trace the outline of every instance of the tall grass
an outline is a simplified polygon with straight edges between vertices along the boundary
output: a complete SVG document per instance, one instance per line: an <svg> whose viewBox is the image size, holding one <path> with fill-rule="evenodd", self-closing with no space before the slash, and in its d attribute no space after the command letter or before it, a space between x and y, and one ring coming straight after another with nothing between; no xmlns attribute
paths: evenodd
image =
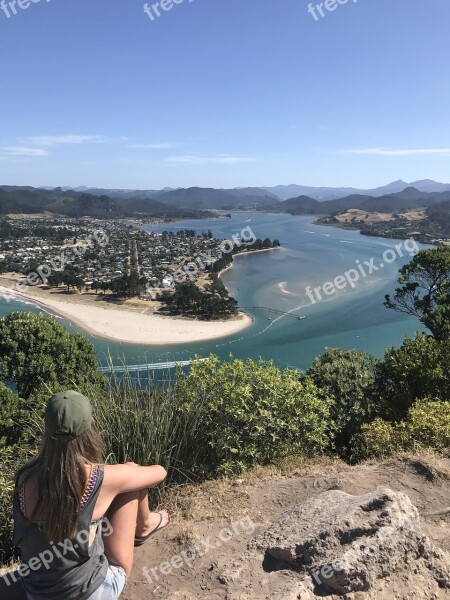
<svg viewBox="0 0 450 600"><path fill-rule="evenodd" d="M112 369L111 384L101 390L95 388L84 390L93 402L97 427L100 429L104 444L106 462L111 463L133 462L144 465L159 464L165 467L168 472L168 476L163 486L153 492L153 497L158 499L165 487L198 481L201 477L197 467L204 463L204 445L197 443L193 433L197 430L201 411L182 411L178 394L177 377L155 382L154 373L147 373L145 387L137 377L127 371L119 376Z"/></svg>

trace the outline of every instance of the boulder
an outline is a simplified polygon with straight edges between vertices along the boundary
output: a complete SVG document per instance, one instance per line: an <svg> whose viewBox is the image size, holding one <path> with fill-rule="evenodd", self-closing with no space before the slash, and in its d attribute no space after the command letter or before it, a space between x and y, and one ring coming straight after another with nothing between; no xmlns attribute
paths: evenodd
<svg viewBox="0 0 450 600"><path fill-rule="evenodd" d="M379 489L362 496L353 496L338 490L331 490L283 512L266 531L250 543L249 550L258 553L263 561L264 572L270 572L286 570L297 573L304 585L308 581L317 593L340 596L362 592L375 592L382 580L388 580L400 571L413 572L427 585L432 583L438 589L450 588L450 558L448 554L433 546L429 539L425 537L421 529L418 511L405 494L386 489Z"/></svg>

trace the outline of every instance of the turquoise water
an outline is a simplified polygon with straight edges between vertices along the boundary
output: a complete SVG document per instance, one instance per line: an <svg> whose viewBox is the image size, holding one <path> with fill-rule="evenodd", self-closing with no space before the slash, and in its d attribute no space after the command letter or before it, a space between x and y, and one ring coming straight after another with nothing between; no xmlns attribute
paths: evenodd
<svg viewBox="0 0 450 600"><path fill-rule="evenodd" d="M258 238L279 239L282 245L280 250L252 254L236 257L233 268L222 275L224 282L241 307L266 307L281 311L292 311L295 317L251 309L246 310L254 319L253 325L237 335L219 340L181 345L155 346L141 346L108 342L90 338L97 350L100 362L106 364L108 353L117 364L124 358L128 364L155 363L188 359L196 355L207 356L212 352L227 360L231 352L235 357L272 358L280 365L304 369L327 347L357 348L381 357L387 347L401 345L403 338L422 328L416 319L397 314L383 306L384 295L394 290L398 269L410 259L407 252L412 246L402 247L403 258L399 257L395 247L400 241L362 236L357 232L313 225L314 217L294 217L287 215L235 213L231 219L219 219L208 221L188 221L162 226L144 226L147 231L177 230L181 228L195 229L199 232L211 229L215 237L230 239L248 226ZM347 271L358 268L357 260L368 275L353 284L327 297L321 292L323 300L312 303L305 291L307 286L314 288L343 275ZM21 303L0 301L0 316L15 310L39 310ZM383 252L390 248L395 250L387 256L390 261L396 255L396 260L369 275L369 267L363 263L374 258L373 264L378 267L383 261ZM296 315L308 317L299 321Z"/></svg>

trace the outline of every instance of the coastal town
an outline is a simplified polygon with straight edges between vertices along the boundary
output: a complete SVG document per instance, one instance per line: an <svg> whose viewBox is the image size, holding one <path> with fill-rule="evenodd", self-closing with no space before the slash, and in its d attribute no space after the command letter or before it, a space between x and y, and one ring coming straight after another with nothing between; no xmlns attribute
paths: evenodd
<svg viewBox="0 0 450 600"><path fill-rule="evenodd" d="M258 239L248 226L232 236L231 240L216 239L209 230L199 232L189 229L156 233L144 231L141 223L115 219L97 219L90 217L72 218L42 215L11 215L0 220L0 291L4 297L20 297L62 316L66 316L82 328L91 322L90 332L123 341L129 341L134 327L133 342L155 340L156 329L160 328L162 318L172 322L183 320L184 333L174 332L175 340L186 336L187 321L205 321L205 338L216 337L208 330L208 325L219 325L217 336L238 330L250 322L250 318L240 312L236 300L230 296L220 277L220 272L232 265L235 254L279 248L279 240ZM151 318L156 319L147 332L144 325ZM123 325L133 316L133 327ZM118 334L119 320L125 330ZM136 321L136 313L142 316Z"/></svg>
<svg viewBox="0 0 450 600"><path fill-rule="evenodd" d="M57 287L63 285L80 291L113 292L120 296L139 296L144 300L154 300L154 292L173 288L174 282L195 281L203 285L206 274L219 270L225 255L247 250L270 249L274 244L269 240L257 240L249 228L244 231L246 237L234 237L232 248L229 242L214 238L210 230L197 234L194 230L182 229L175 233L167 231L160 233L147 232L121 221L86 218L70 219L20 216L14 219L4 219L0 221L0 271L22 274L21 283L29 285L44 283ZM139 276L137 289L129 290L122 280L135 271ZM122 290L117 283L123 283Z"/></svg>
<svg viewBox="0 0 450 600"><path fill-rule="evenodd" d="M15 272L23 275L22 283L35 284L37 278L30 277L30 273L37 273L40 283L54 283L58 286L65 283L63 274L68 271L73 273L72 281L66 277L68 288L78 288L80 292L88 290L107 292L114 286L114 282L134 270L147 282L163 289L170 288L172 284L171 272L189 265L200 255L204 256L204 270L220 258L220 241L213 239L211 234L196 235L191 231L181 231L176 234L164 233L160 234L146 233L133 226L120 221L87 218L69 219L24 216L13 219L3 219L0 223L0 272ZM142 285L143 299L146 285Z"/></svg>

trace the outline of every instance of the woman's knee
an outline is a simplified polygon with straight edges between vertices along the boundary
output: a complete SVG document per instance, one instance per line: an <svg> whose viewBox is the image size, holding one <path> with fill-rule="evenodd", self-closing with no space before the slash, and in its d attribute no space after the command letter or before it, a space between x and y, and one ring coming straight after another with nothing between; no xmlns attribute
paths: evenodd
<svg viewBox="0 0 450 600"><path fill-rule="evenodd" d="M110 518L115 513L122 510L126 507L133 508L137 511L139 503L141 500L140 491L133 491L120 494L116 496L108 509L106 515Z"/></svg>

